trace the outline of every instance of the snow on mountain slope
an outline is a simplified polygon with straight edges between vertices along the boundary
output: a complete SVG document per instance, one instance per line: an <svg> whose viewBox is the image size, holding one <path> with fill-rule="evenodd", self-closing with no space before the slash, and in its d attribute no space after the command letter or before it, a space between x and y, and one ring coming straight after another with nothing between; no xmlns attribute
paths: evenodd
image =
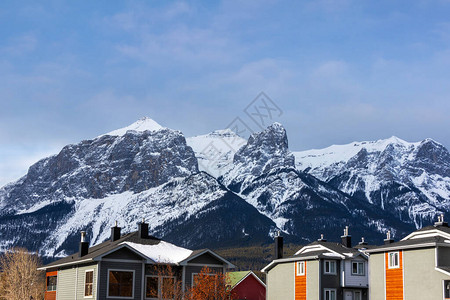
<svg viewBox="0 0 450 300"><path fill-rule="evenodd" d="M342 163L346 163L359 152L364 148L369 152L381 152L385 150L387 146L393 144L401 146L406 149L415 147L421 143L409 143L394 136L390 138L374 141L353 142L345 145L334 145L321 149L315 149L303 151L292 151L296 159L296 165L297 169L302 170L309 168L315 169L324 168L332 166L336 166Z"/></svg>
<svg viewBox="0 0 450 300"><path fill-rule="evenodd" d="M350 195L366 199L370 203L378 205L383 210L390 209L398 211L403 218L408 218L414 221L416 227L421 227L423 220L430 220L440 211L450 211L450 156L448 150L440 144L430 139L414 143L409 143L394 136L388 139L371 142L355 142L345 145L334 145L323 149L294 152L296 159L296 169L304 170L318 178L329 183L338 189Z"/></svg>
<svg viewBox="0 0 450 300"><path fill-rule="evenodd" d="M144 117L128 126L110 132L102 135L98 137L100 137L106 135L117 136L121 136L125 135L128 131L135 131L139 132L148 131L157 131L165 128L163 127L155 121L148 117Z"/></svg>
<svg viewBox="0 0 450 300"><path fill-rule="evenodd" d="M234 155L247 141L229 129L217 130L205 135L201 135L187 138L186 141L189 146L194 150L199 166L199 170L204 171L217 178L224 173L233 160Z"/></svg>
<svg viewBox="0 0 450 300"><path fill-rule="evenodd" d="M278 123L274 123L261 132L253 133L249 138L246 144L239 149L234 156L232 163L224 175L218 179L234 191L240 191L244 189L247 183L252 181L254 178L278 168L294 167L294 157L288 148L288 141L286 131L282 125Z"/></svg>
<svg viewBox="0 0 450 300"><path fill-rule="evenodd" d="M187 176L198 172L197 161L191 148L187 145L184 137L181 132L169 129L163 129L156 131L128 131L122 136L105 135L97 138L66 146L56 155L41 160L30 167L28 173L15 183L6 186L0 190L1 210L0 215L25 210L38 205L49 202L56 202L62 199L73 200L77 199L102 198L115 193L122 193L126 191L140 192L164 183L173 178Z"/></svg>

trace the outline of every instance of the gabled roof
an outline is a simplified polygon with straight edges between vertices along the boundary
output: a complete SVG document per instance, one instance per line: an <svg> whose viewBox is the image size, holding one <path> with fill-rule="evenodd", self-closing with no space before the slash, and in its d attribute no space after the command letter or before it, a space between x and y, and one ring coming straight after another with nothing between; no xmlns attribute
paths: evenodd
<svg viewBox="0 0 450 300"><path fill-rule="evenodd" d="M433 247L441 246L444 247L450 247L450 228L447 226L437 225L432 226L428 226L413 232L401 240L400 241L378 246L365 250L368 253L376 253L380 252L407 249L411 249Z"/></svg>
<svg viewBox="0 0 450 300"><path fill-rule="evenodd" d="M235 272L229 272L227 273L229 277L230 283L230 285L232 289L238 285L245 280L248 276L252 276L265 287L266 287L265 283L257 276L251 271L239 271Z"/></svg>
<svg viewBox="0 0 450 300"><path fill-rule="evenodd" d="M353 248L348 248L340 243L320 241L315 241L303 247L292 256L290 257L273 260L270 264L263 268L261 271L264 272L268 271L276 265L276 264L285 262L305 260L328 259L353 259L359 256L367 260L367 255L363 253L357 249Z"/></svg>
<svg viewBox="0 0 450 300"><path fill-rule="evenodd" d="M149 264L158 263L181 265L185 265L191 260L205 253L208 253L220 260L230 268L234 268L235 266L214 252L208 249L192 250L180 247L151 236L148 238L140 238L137 231L123 236L119 239L113 242L109 240L89 248L87 254L80 258L78 252L61 259L57 260L42 267L38 270L44 270L57 267L99 261L104 257L120 249L125 248L139 256Z"/></svg>
<svg viewBox="0 0 450 300"><path fill-rule="evenodd" d="M38 269L43 270L48 269L54 267L69 265L87 262L94 261L95 258L104 256L126 246L120 245L125 242L139 243L145 245L157 245L161 240L157 238L151 236L147 239L143 239L139 237L139 233L136 231L123 236L119 239L113 242L109 240L89 248L87 254L79 258L79 252L73 254L48 264ZM134 252L140 256L143 256L133 249L129 249Z"/></svg>
<svg viewBox="0 0 450 300"><path fill-rule="evenodd" d="M225 259L213 251L209 249L198 249L200 250L196 250L192 251L191 255L190 255L183 260L178 263L180 265L187 265L189 261L206 253L210 254L211 255L224 263L228 265L228 268L235 268L235 265Z"/></svg>

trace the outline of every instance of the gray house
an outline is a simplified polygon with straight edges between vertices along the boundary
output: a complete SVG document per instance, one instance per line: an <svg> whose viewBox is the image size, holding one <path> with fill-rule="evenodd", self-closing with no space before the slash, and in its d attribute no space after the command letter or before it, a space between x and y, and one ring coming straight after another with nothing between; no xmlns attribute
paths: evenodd
<svg viewBox="0 0 450 300"><path fill-rule="evenodd" d="M342 237L342 243L327 242L322 236L319 240L302 247L292 257L281 258L282 247L276 246L276 259L266 266L262 271L267 274L266 288L266 299L271 300L283 299L308 300L368 300L368 257L358 248L364 248L366 243L362 242L355 248L351 247L351 237L348 233L348 228L346 228ZM276 244L280 245L277 241L280 237L276 238Z"/></svg>
<svg viewBox="0 0 450 300"><path fill-rule="evenodd" d="M84 232L82 232L79 252L48 264L39 270L46 270L47 288L45 296L45 300L102 299L157 299L167 287L179 286L182 290L192 285L195 276L205 266L217 273L225 272L230 268L235 268L232 264L209 249L196 250L194 251L174 245L148 235L148 223L143 222L138 225L139 231L121 236L120 227L115 226L111 228L111 236L110 240L89 248Z"/></svg>

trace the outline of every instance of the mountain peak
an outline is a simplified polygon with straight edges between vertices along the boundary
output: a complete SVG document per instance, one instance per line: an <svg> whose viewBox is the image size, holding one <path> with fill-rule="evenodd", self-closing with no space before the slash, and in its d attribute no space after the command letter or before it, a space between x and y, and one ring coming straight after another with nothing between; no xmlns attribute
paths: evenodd
<svg viewBox="0 0 450 300"><path fill-rule="evenodd" d="M129 131L136 131L140 132L147 131L157 131L162 129L165 128L152 119L148 117L143 117L138 120L130 125L110 132L103 135L120 136L124 135Z"/></svg>

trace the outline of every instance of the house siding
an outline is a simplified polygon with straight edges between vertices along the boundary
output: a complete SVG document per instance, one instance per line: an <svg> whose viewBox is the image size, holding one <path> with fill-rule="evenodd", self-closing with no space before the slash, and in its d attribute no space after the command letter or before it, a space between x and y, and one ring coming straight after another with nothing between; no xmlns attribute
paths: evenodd
<svg viewBox="0 0 450 300"><path fill-rule="evenodd" d="M76 276L77 268L75 265L74 267L58 270L58 277L57 288L56 299L58 300L71 300L75 299L76 295Z"/></svg>
<svg viewBox="0 0 450 300"><path fill-rule="evenodd" d="M366 260L361 258L355 258L357 259L350 260L346 260L343 265L344 265L344 269L345 285L347 287L359 287L366 288L368 285L368 269L367 267L368 265ZM352 262L356 262L355 261L364 263L364 274L363 276L359 275L352 275Z"/></svg>
<svg viewBox="0 0 450 300"><path fill-rule="evenodd" d="M189 264L194 264L192 263L199 264L211 265L216 264L221 265L224 263L212 255L208 253L206 253L204 254L199 256L189 261Z"/></svg>
<svg viewBox="0 0 450 300"><path fill-rule="evenodd" d="M306 288L307 299L321 299L320 297L319 278L320 274L319 273L319 261L315 260L307 262L308 266L308 275L306 279L306 284L307 290Z"/></svg>
<svg viewBox="0 0 450 300"><path fill-rule="evenodd" d="M368 268L369 274L369 300L385 300L385 273L384 253L374 253L370 255L369 262L369 270Z"/></svg>
<svg viewBox="0 0 450 300"><path fill-rule="evenodd" d="M405 251L403 256L404 268L405 299L443 299L443 280L450 280L450 276L445 275L445 274L435 270L435 248L430 248L428 249L420 249Z"/></svg>
<svg viewBox="0 0 450 300"><path fill-rule="evenodd" d="M186 267L185 276L185 286L192 286L193 281L192 283L193 274L198 273L200 273L203 267L201 266L191 266L187 265ZM221 267L209 267L210 270L214 273L223 273L223 268Z"/></svg>
<svg viewBox="0 0 450 300"><path fill-rule="evenodd" d="M450 266L450 248L444 247L438 247L437 250L438 254L437 261L437 265L440 266Z"/></svg>
<svg viewBox="0 0 450 300"><path fill-rule="evenodd" d="M308 262L304 260L304 275L297 275L298 269L298 262L295 262L295 274L294 272L295 280L295 300L306 300L307 298L307 286L308 266Z"/></svg>
<svg viewBox="0 0 450 300"><path fill-rule="evenodd" d="M294 261L289 263L282 263L278 264L270 270L267 274L267 279L266 294L268 300L284 300L295 299L295 265Z"/></svg>
<svg viewBox="0 0 450 300"><path fill-rule="evenodd" d="M97 264L93 264L95 265L88 265L80 266L78 269L77 292L77 300L79 299L96 299L97 295ZM88 271L89 270L93 270L93 296L91 297L87 297L85 298L85 279L86 271Z"/></svg>
<svg viewBox="0 0 450 300"><path fill-rule="evenodd" d="M337 260L333 260L336 262L336 274L325 274L324 271L324 267L325 265L324 260L320 260L320 294L318 299L323 299L324 295L324 289L335 289L337 293L336 294L336 298L337 300L341 300L342 298L341 288L340 281L341 275L340 277L341 264L340 266L341 261Z"/></svg>
<svg viewBox="0 0 450 300"><path fill-rule="evenodd" d="M399 267L390 269L388 262L388 258L389 252L385 252L385 272L386 296L386 300L404 300L403 267L403 251L399 251Z"/></svg>
<svg viewBox="0 0 450 300"><path fill-rule="evenodd" d="M102 260L99 277L100 282L99 287L99 299L103 300L104 299L112 299L107 297L108 287L108 269L125 270L133 270L135 274L134 275L134 297L131 299L139 300L137 299L142 299L142 269L143 263L136 262L136 263L129 262L125 263L121 262L103 261Z"/></svg>

